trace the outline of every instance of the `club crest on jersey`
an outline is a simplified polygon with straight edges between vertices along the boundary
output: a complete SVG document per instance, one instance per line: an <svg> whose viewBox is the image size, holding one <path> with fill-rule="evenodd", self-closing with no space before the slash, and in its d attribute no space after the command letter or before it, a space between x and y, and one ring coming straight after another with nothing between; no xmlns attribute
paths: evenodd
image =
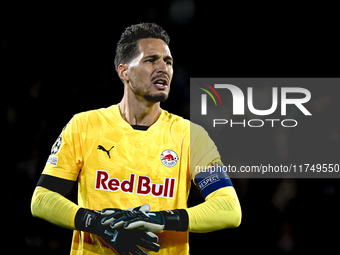
<svg viewBox="0 0 340 255"><path fill-rule="evenodd" d="M176 165L179 160L179 158L176 152L172 150L168 149L161 153L160 159L163 165L167 167L172 167Z"/></svg>

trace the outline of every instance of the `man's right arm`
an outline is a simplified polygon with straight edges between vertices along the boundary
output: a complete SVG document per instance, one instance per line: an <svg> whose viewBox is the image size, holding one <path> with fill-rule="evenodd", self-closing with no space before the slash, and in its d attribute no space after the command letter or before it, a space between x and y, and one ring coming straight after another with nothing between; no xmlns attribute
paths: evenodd
<svg viewBox="0 0 340 255"><path fill-rule="evenodd" d="M78 127L77 115L75 115L63 129L61 133L52 147L50 156L45 166L42 174L38 182L31 201L31 211L34 216L44 219L54 224L71 229L75 229L75 216L80 207L65 197L69 193L73 186L77 181L77 177L83 164L81 141L79 134L81 132Z"/></svg>
<svg viewBox="0 0 340 255"><path fill-rule="evenodd" d="M39 180L36 188L33 195L31 203L31 211L33 216L41 218L59 226L71 229L75 229L75 220L76 214L80 207L65 197L65 196L71 189L73 185L74 181L70 181L65 179L60 178L42 174Z"/></svg>

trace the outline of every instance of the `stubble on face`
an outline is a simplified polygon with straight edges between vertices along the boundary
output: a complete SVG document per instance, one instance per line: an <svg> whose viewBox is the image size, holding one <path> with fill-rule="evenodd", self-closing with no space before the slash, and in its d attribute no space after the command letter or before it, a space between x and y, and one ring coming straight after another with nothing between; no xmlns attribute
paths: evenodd
<svg viewBox="0 0 340 255"><path fill-rule="evenodd" d="M169 93L160 93L154 92L156 93L151 92L151 89L148 83L144 84L141 82L144 82L138 79L139 78L135 79L131 77L130 80L130 87L134 94L140 97L142 97L146 100L152 102L165 102L167 99L169 95Z"/></svg>

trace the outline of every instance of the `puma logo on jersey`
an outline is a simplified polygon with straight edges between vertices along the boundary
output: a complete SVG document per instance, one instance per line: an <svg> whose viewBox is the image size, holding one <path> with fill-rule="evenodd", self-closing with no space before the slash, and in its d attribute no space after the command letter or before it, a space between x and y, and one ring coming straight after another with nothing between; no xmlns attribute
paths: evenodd
<svg viewBox="0 0 340 255"><path fill-rule="evenodd" d="M113 146L108 150L106 150L102 145L98 145L97 149L100 150L101 150L107 153L107 154L110 159L110 151L115 147Z"/></svg>

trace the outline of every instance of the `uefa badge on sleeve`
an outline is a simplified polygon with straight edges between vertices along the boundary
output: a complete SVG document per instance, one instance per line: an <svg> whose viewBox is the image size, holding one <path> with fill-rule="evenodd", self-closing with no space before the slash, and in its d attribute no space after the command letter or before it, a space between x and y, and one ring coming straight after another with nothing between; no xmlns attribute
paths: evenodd
<svg viewBox="0 0 340 255"><path fill-rule="evenodd" d="M57 166L58 161L58 157L56 156L50 155L47 161L47 164L54 165L52 166Z"/></svg>
<svg viewBox="0 0 340 255"><path fill-rule="evenodd" d="M168 150L170 149L163 151L161 154L160 159L163 165L167 167L172 167L176 165L179 160L177 153L172 150Z"/></svg>
<svg viewBox="0 0 340 255"><path fill-rule="evenodd" d="M51 151L51 155L55 155L59 150L62 142L62 133L61 133L53 146Z"/></svg>

